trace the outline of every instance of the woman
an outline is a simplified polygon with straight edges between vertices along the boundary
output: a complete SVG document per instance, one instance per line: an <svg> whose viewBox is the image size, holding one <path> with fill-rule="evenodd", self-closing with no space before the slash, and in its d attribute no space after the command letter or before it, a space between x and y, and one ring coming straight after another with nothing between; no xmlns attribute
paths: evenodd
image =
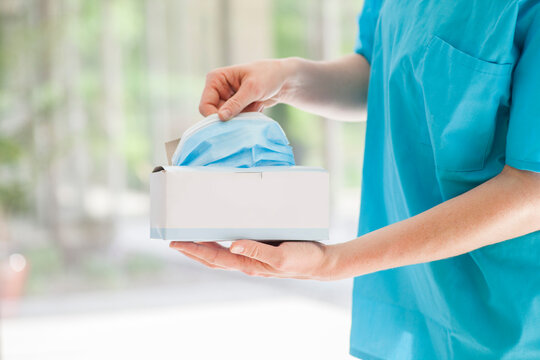
<svg viewBox="0 0 540 360"><path fill-rule="evenodd" d="M247 240L235 241L228 250L216 244L172 243L172 247L210 267L236 269L252 275L328 280L355 277L350 354L365 359L540 359L540 129L540 2L536 0L505 1L489 0L431 0L425 1L367 0L359 20L359 34L355 53L335 61L316 62L295 58L265 61L219 69L209 73L199 109L204 116L217 112L223 121L242 111L260 110L280 102L332 118L355 113L365 99L369 82L368 113L359 238L329 247L321 244L286 242L277 247Z"/></svg>

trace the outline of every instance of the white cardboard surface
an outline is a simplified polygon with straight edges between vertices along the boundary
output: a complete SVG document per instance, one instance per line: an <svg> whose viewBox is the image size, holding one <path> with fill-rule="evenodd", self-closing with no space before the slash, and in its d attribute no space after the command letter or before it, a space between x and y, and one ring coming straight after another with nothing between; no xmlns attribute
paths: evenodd
<svg viewBox="0 0 540 360"><path fill-rule="evenodd" d="M329 177L327 172L319 168L296 167L282 167L247 169L207 167L202 168L169 166L164 168L156 168L151 175L150 185L151 203L151 238L180 241L229 240L245 238L260 240L324 240L328 239L329 215Z"/></svg>

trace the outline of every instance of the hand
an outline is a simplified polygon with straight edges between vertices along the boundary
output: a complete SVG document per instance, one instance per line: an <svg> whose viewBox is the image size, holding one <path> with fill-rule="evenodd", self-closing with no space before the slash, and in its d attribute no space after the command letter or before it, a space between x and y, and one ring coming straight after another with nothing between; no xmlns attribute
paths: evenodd
<svg viewBox="0 0 540 360"><path fill-rule="evenodd" d="M237 270L253 276L304 279L327 280L333 279L332 269L334 262L331 247L317 242L289 241L281 243L278 247L251 240L238 240L233 243L229 249L213 242L171 242L170 247L179 251L188 257L201 263L211 268Z"/></svg>
<svg viewBox="0 0 540 360"><path fill-rule="evenodd" d="M228 120L241 112L252 111L261 111L265 108L272 106L281 101L285 91L289 68L286 64L287 59L281 60L269 60L259 61L247 64L220 68L212 71L207 75L206 84L201 97L199 108L200 113L205 116L217 113L221 120Z"/></svg>

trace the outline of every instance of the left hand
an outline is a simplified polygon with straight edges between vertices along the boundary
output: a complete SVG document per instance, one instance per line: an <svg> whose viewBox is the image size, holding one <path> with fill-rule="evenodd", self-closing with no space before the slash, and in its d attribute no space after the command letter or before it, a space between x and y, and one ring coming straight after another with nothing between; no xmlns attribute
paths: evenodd
<svg viewBox="0 0 540 360"><path fill-rule="evenodd" d="M292 241L284 242L278 246L274 246L260 242L249 240L238 240L233 243L229 249L214 242L171 242L170 247L179 251L188 257L201 263L211 268L237 270L253 276L288 278L324 280L329 280L333 279L332 272L333 256L331 256L331 247L317 242Z"/></svg>

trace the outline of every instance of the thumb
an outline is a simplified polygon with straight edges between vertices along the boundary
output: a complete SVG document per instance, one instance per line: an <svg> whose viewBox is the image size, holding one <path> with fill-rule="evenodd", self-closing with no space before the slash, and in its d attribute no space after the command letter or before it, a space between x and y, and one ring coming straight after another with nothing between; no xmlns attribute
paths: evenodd
<svg viewBox="0 0 540 360"><path fill-rule="evenodd" d="M255 91L252 91L252 87L248 86L248 84L243 84L236 93L223 104L219 109L218 114L221 120L225 121L237 115L248 106L253 102L257 100L257 95Z"/></svg>
<svg viewBox="0 0 540 360"><path fill-rule="evenodd" d="M281 248L251 240L238 240L233 243L230 248L231 253L237 254L251 258L261 262L265 263L274 267L278 265L281 259Z"/></svg>

